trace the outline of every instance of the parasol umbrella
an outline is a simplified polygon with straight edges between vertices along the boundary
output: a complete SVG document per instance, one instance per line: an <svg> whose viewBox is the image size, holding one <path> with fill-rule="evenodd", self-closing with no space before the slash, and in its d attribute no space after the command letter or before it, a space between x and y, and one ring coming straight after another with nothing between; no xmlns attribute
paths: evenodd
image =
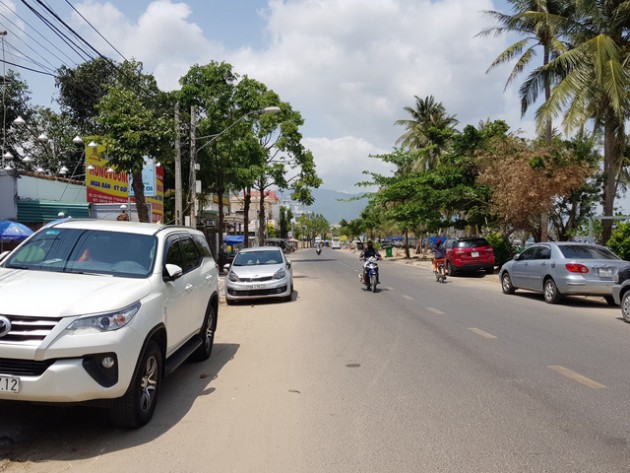
<svg viewBox="0 0 630 473"><path fill-rule="evenodd" d="M20 240L30 236L33 232L31 229L24 225L14 221L8 220L0 220L0 242L11 242Z"/></svg>

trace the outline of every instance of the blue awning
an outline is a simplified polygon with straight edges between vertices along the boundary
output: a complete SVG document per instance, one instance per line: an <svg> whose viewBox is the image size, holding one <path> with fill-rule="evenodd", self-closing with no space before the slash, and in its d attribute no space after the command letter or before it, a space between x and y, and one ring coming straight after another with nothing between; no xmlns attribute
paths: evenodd
<svg viewBox="0 0 630 473"><path fill-rule="evenodd" d="M233 245L238 244L243 244L244 242L244 236L242 235L226 235L224 239L224 243Z"/></svg>

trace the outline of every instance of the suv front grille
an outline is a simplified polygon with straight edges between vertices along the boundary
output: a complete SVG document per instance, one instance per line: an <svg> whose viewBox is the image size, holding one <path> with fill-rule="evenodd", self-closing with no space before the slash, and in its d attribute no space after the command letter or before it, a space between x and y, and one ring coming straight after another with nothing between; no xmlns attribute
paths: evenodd
<svg viewBox="0 0 630 473"><path fill-rule="evenodd" d="M60 317L26 317L22 316L2 315L8 318L11 324L11 328L9 332L0 338L0 343L9 343L21 345L30 345L35 346L39 345L54 328L58 324L61 319Z"/></svg>
<svg viewBox="0 0 630 473"><path fill-rule="evenodd" d="M34 361L28 360L10 360L6 358L0 358L0 373L15 376L40 376L43 372L47 370L49 366L53 364L55 360Z"/></svg>
<svg viewBox="0 0 630 473"><path fill-rule="evenodd" d="M39 376L47 370L49 366L53 364L56 360L33 361L29 360L5 359L0 358L0 373L8 375L21 376Z"/></svg>

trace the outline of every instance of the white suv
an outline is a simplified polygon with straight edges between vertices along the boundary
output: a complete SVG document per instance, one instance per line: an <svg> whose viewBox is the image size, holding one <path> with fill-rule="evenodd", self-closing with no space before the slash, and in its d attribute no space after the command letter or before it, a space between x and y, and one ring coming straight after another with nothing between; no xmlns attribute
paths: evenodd
<svg viewBox="0 0 630 473"><path fill-rule="evenodd" d="M138 428L150 421L156 406L163 377L189 358L199 361L208 359L211 354L218 313L218 271L202 232L188 228L141 223L89 220L67 220L41 229L0 261L0 399L54 403L80 403L90 401L109 407L112 419L118 425L129 428Z"/></svg>

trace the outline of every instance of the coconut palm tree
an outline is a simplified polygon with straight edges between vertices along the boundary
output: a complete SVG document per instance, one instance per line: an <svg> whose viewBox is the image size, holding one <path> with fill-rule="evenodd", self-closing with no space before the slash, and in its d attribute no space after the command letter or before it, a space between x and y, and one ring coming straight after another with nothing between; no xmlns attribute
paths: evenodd
<svg viewBox="0 0 630 473"><path fill-rule="evenodd" d="M458 124L458 120L453 115L448 115L442 103L436 101L432 95L422 99L416 96L415 108L406 106L402 109L411 114L411 119L399 119L394 124L404 126L406 130L395 143L411 150L425 150L419 157L416 167L425 170L433 169L439 163L441 156L447 147L453 132L457 132L454 127Z"/></svg>
<svg viewBox="0 0 630 473"><path fill-rule="evenodd" d="M549 99L538 110L537 117L539 124L564 113L563 124L567 134L571 129L583 127L588 120L593 120L595 130L603 130L604 147L603 182L603 208L605 216L612 216L618 181L622 173L626 143L625 121L630 111L630 36L627 29L630 24L630 0L609 0L605 1L577 0L573 14L566 18L568 26L567 31L572 44L570 49L533 73L531 80L535 81L540 76L551 74L563 78L553 90ZM602 238L605 243L611 236L612 220L604 220Z"/></svg>
<svg viewBox="0 0 630 473"><path fill-rule="evenodd" d="M566 47L559 38L558 28L561 23L562 14L566 8L560 0L507 0L507 4L512 4L513 16L495 11L486 11L485 13L495 19L500 26L484 29L477 35L483 37L492 36L496 37L507 33L518 33L524 37L501 52L488 68L488 72L500 65L511 62L516 59L514 66L505 84L506 89L532 62L536 55L536 48L542 47L543 53L542 62L543 66L549 63L552 58L565 51ZM521 87L521 112L523 116L531 104L537 100L539 92L544 91L545 102L549 99L553 80L549 75L543 75L541 81L531 82L525 90ZM550 144L552 137L552 120L545 122L544 133L546 141Z"/></svg>

